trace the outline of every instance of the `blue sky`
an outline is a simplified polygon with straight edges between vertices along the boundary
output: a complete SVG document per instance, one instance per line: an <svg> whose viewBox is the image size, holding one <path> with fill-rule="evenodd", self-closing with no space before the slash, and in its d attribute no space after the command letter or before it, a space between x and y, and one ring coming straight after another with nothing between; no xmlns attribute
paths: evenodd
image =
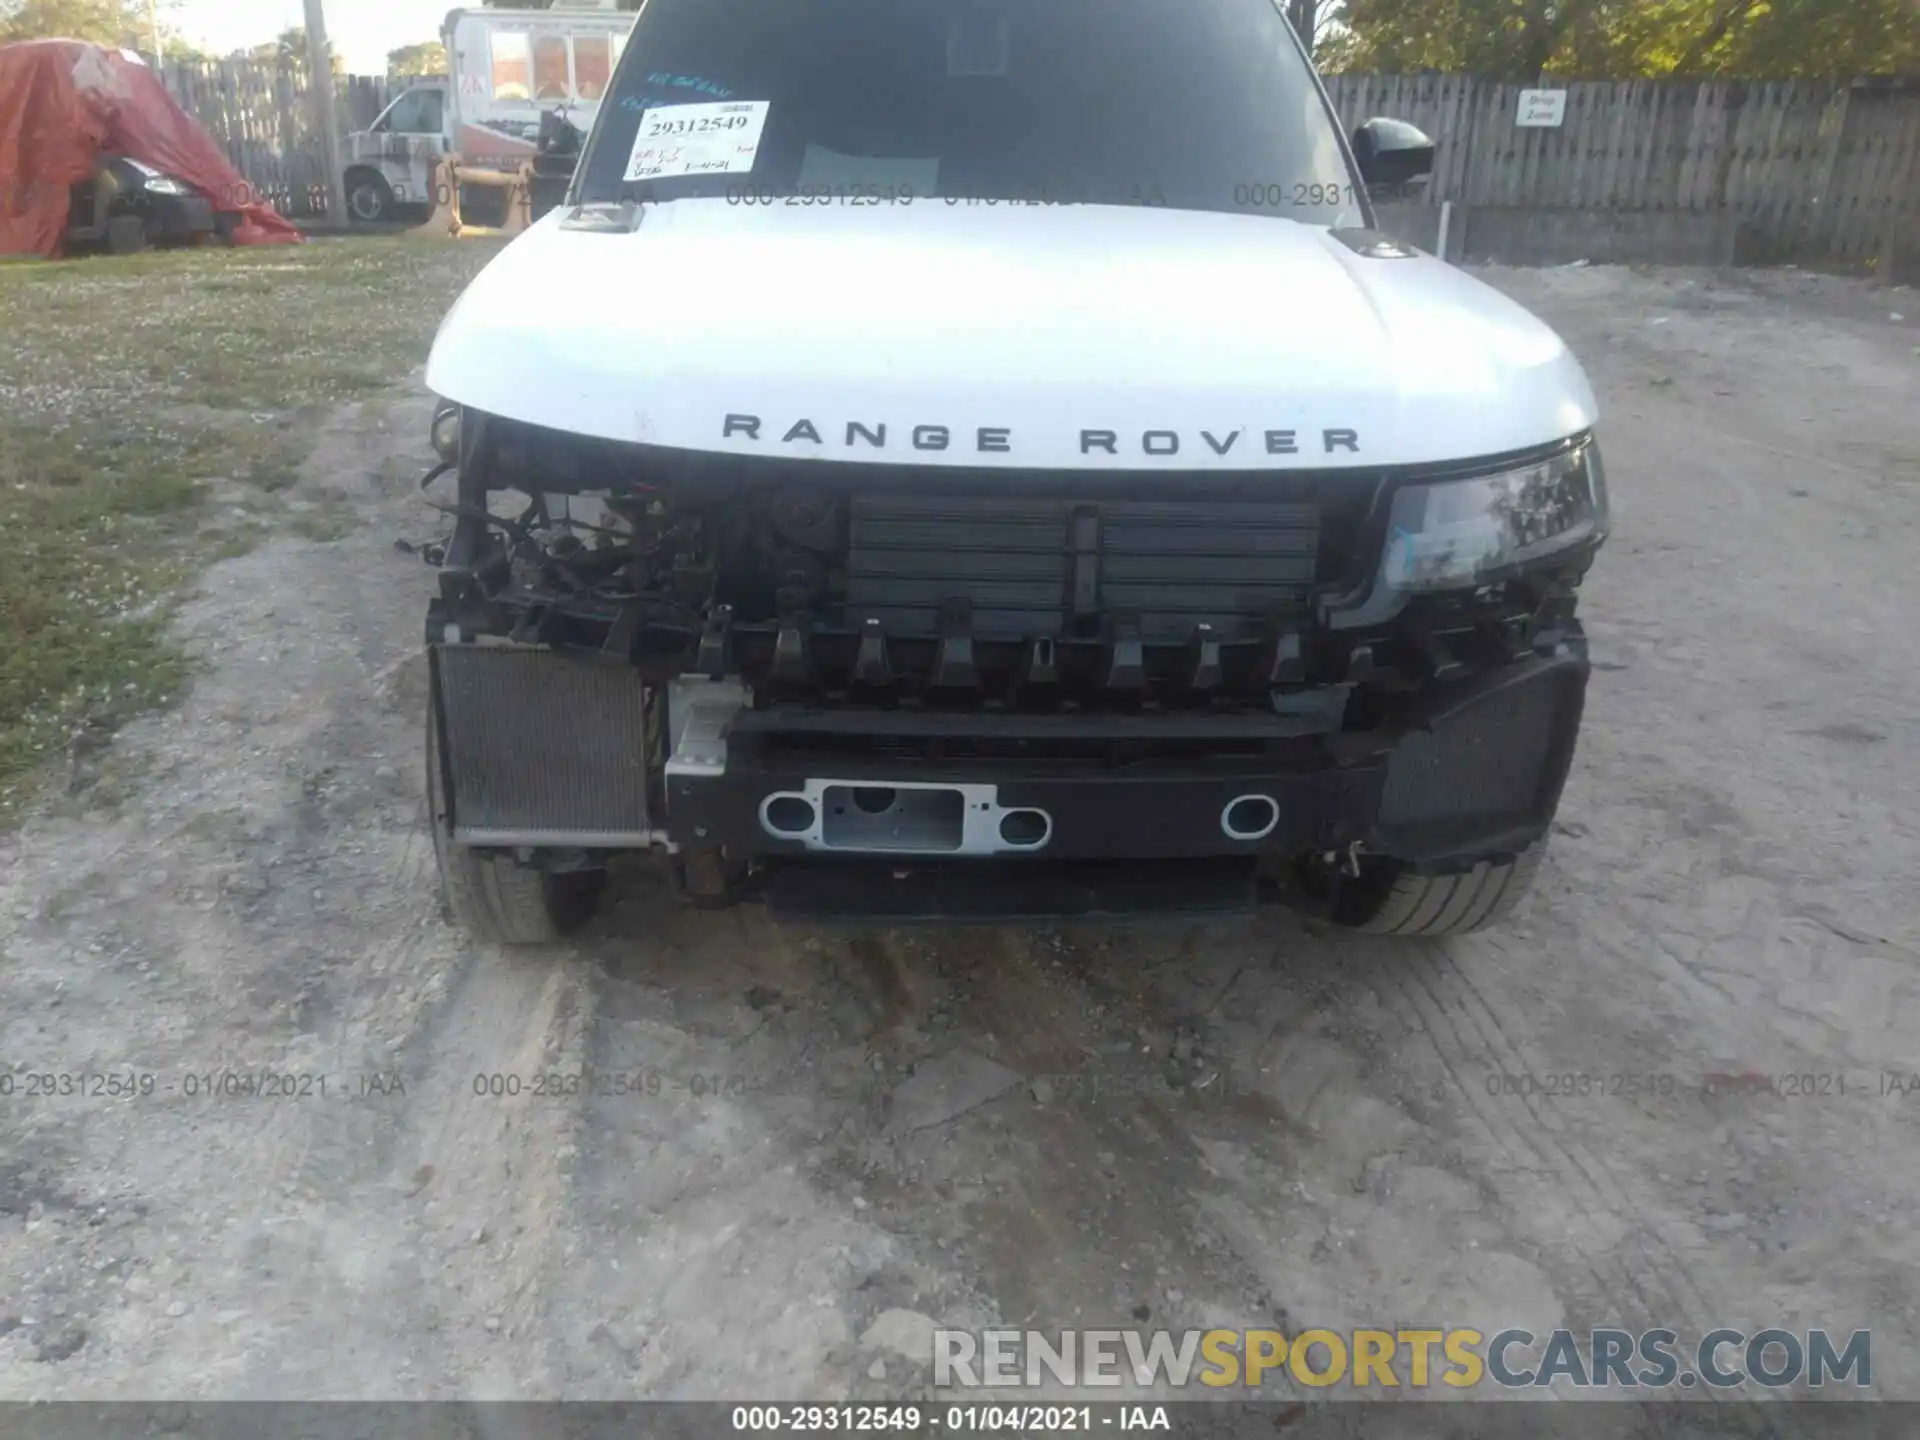
<svg viewBox="0 0 1920 1440"><path fill-rule="evenodd" d="M436 39L444 16L457 0L326 0L325 10L330 38L352 73L385 73L387 52L402 45ZM191 41L218 54L263 43L290 27L304 24L304 0L180 0L172 7L173 24ZM163 6L163 26L168 8Z"/></svg>

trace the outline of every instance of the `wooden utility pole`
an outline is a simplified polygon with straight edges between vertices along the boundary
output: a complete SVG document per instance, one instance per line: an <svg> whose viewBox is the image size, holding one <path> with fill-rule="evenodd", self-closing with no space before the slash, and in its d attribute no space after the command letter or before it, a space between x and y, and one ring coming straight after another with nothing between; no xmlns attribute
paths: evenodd
<svg viewBox="0 0 1920 1440"><path fill-rule="evenodd" d="M345 226L351 220L347 214L341 149L336 117L336 99L331 49L328 42L322 0L304 0L310 80L313 90L315 121L321 133L328 199L328 223Z"/></svg>
<svg viewBox="0 0 1920 1440"><path fill-rule="evenodd" d="M1320 0L1288 0L1285 11L1309 56L1314 54Z"/></svg>

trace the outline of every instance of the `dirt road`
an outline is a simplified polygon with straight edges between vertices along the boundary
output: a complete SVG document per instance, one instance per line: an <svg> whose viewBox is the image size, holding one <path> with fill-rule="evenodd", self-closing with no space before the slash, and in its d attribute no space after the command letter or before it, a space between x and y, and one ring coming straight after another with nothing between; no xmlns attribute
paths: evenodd
<svg viewBox="0 0 1920 1440"><path fill-rule="evenodd" d="M1562 329L1600 389L1617 527L1584 602L1598 666L1579 757L1540 889L1505 933L1426 948L1325 935L1283 914L1236 926L848 935L775 928L757 913L682 914L644 873L577 947L533 956L472 947L442 921L422 814L420 616L432 573L391 546L436 528L413 501L428 402L334 415L298 488L348 500L364 524L335 544L281 539L209 573L183 624L206 669L182 707L77 760L71 810L0 841L0 1053L13 1079L0 1104L0 1397L883 1397L922 1389L925 1326L1469 1325L1873 1328L1876 1393L1920 1399L1920 1094L1885 1087L1920 1070L1920 678L1909 653L1920 616L1920 299L1833 279L1599 269L1487 273ZM534 1095L536 1076L581 1070L629 1076L631 1093ZM1804 1093L1702 1094L1706 1075L1813 1075ZM294 1076L286 1096L231 1097L226 1073ZM63 1093L62 1075L125 1077L133 1093Z"/></svg>

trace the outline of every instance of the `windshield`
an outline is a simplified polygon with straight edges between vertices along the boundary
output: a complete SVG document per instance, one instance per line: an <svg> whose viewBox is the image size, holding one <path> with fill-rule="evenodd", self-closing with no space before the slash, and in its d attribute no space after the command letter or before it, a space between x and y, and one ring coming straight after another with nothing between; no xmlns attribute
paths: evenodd
<svg viewBox="0 0 1920 1440"><path fill-rule="evenodd" d="M956 204L999 202L1134 204L1219 212L1274 214L1321 224L1363 224L1361 203L1328 110L1274 0L646 0L583 165L576 198L585 203L723 196L739 204L802 199L873 201L940 197Z"/></svg>

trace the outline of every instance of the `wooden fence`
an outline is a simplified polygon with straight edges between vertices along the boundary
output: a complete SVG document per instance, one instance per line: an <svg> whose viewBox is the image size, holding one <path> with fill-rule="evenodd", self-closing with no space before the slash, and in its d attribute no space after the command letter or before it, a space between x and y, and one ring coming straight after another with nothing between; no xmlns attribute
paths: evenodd
<svg viewBox="0 0 1920 1440"><path fill-rule="evenodd" d="M1850 265L1871 258L1896 221L1920 219L1920 82L1653 80L1568 83L1564 122L1555 128L1516 127L1520 86L1447 75L1341 76L1327 80L1330 94L1347 129L1374 114L1405 119L1427 131L1438 144L1437 166L1426 197L1433 202L1623 211L1733 213L1743 225L1745 253L1768 260ZM228 60L164 66L166 85L226 149L235 167L288 214L300 219L325 213L325 180L305 64L291 55L277 64ZM367 127L403 82L353 75L340 88L340 123L349 130Z"/></svg>
<svg viewBox="0 0 1920 1440"><path fill-rule="evenodd" d="M208 131L253 190L292 219L323 220L327 206L327 185L313 93L303 57L286 56L275 62L234 59L167 63L158 72L171 94ZM384 76L348 76L337 82L336 107L338 121L346 133L368 127L405 82L391 82Z"/></svg>
<svg viewBox="0 0 1920 1440"><path fill-rule="evenodd" d="M1657 80L1566 83L1565 115L1560 127L1517 127L1520 86L1456 76L1330 76L1328 90L1347 129L1375 114L1407 120L1433 135L1439 149L1427 196L1431 202L1652 212L1732 212L1743 228L1743 253L1765 260L1854 266L1872 257L1898 220L1920 218L1920 82Z"/></svg>

